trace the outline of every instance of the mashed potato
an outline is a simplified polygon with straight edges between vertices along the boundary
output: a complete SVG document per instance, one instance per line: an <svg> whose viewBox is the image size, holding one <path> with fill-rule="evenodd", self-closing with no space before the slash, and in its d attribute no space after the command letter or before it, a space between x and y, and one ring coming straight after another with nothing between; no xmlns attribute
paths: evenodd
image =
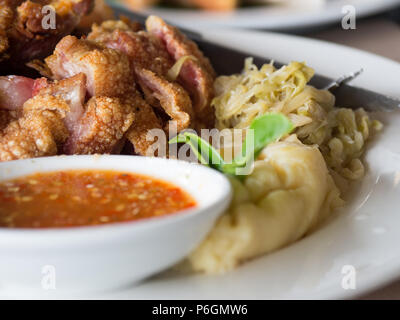
<svg viewBox="0 0 400 320"><path fill-rule="evenodd" d="M338 190L335 186L329 173L323 157L316 146L307 146L298 141L296 137L292 136L284 141L272 144L265 148L259 158L255 163L254 171L242 183L233 177L232 182L234 189L234 199L229 210L220 218L204 242L189 256L188 260L194 270L210 273L219 273L232 269L243 261L270 252L297 240L303 236L321 220L332 208L342 204Z"/></svg>
<svg viewBox="0 0 400 320"><path fill-rule="evenodd" d="M253 64L251 59L246 59L242 74L218 77L215 82L216 95L212 103L216 111L216 125L218 129L237 130L247 130L254 119L268 113L280 113L289 118L295 127L294 134L285 140L272 144L265 148L255 163L253 172L242 181L232 177L234 198L229 210L222 215L206 239L187 259L193 270L209 273L219 273L232 269L241 262L283 247L299 239L314 228L335 208L344 204L339 195L349 187L351 181L361 179L364 175L364 166L361 159L367 141L375 131L381 130L382 125L373 119L362 109L355 110L335 107L335 98L329 91L317 89L307 84L315 72L303 63L293 62L279 69L275 68L272 63L263 65L259 68ZM220 147L220 151L224 158L241 151L241 140L239 146L224 142Z"/></svg>

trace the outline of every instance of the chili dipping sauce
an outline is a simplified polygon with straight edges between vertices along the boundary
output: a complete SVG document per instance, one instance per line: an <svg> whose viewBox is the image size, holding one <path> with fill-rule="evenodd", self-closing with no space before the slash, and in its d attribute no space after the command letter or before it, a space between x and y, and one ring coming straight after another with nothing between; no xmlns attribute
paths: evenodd
<svg viewBox="0 0 400 320"><path fill-rule="evenodd" d="M196 203L190 195L180 188L169 183L146 176L130 173L102 170L69 170L35 174L14 179L0 182L0 227L15 228L49 228L72 227L104 224L129 221L170 214L182 210L195 207Z"/></svg>

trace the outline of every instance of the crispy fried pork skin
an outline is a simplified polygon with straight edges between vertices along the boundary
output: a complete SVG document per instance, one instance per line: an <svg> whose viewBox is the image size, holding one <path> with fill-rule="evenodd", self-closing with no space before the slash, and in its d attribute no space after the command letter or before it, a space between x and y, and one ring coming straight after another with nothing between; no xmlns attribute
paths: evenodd
<svg viewBox="0 0 400 320"><path fill-rule="evenodd" d="M131 89L133 85L133 76L128 58L119 51L107 48L96 42L77 38L73 36L65 36L57 45L53 54L44 60L52 73L54 79L59 80L73 76L83 72L86 76L87 82L87 90L90 96L106 96L111 97L120 96Z"/></svg>
<svg viewBox="0 0 400 320"><path fill-rule="evenodd" d="M67 154L87 154L120 152L126 140L131 143L136 154L147 155L159 155L154 146L157 141L151 134L154 129L159 133L168 128L167 120L176 120L179 131L199 123L207 125L213 122L209 103L213 95L212 84L215 75L211 65L194 44L161 20L163 32L155 32L158 26L148 21L148 31L144 31L128 20L103 22L100 26L95 25L87 38L80 39L67 34L56 45L53 53L43 61L35 60L29 64L48 78L33 79L14 76L0 77L0 161L56 154L63 152ZM16 21L23 24L24 36L33 36L36 44L29 47L33 51L40 40L39 9L51 2L60 18L69 16L61 30L67 30L70 22L77 23L79 13L88 12L92 0L0 0L0 4L5 3L10 10L0 15L0 51L4 46L3 54L9 54L12 47L11 35L17 30L14 25ZM185 59L176 82L169 72L178 59L189 55L197 59ZM53 31L41 34L49 44L52 40L48 37ZM9 11L14 18L11 23ZM54 31L56 37L62 33Z"/></svg>
<svg viewBox="0 0 400 320"><path fill-rule="evenodd" d="M80 73L75 76L48 84L38 91L35 96L24 104L24 111L32 110L36 109L42 105L48 105L54 100L53 97L64 102L67 108L64 119L65 124L69 131L73 131L77 123L84 113L84 106L86 91L86 76L82 73Z"/></svg>
<svg viewBox="0 0 400 320"><path fill-rule="evenodd" d="M48 0L32 1L10 0L0 0L0 60L9 60L2 64L2 69L13 70L25 70L25 63L35 59L42 59L50 54L59 40L66 35L72 32L79 23L82 17L90 12L93 6L93 0ZM50 12L42 9L47 5L51 5L55 10L55 27L51 26Z"/></svg>
<svg viewBox="0 0 400 320"><path fill-rule="evenodd" d="M35 111L41 110L44 105L47 110L63 111L63 121L69 133L69 137L64 146L63 151L68 154L81 154L108 153L112 152L125 133L131 125L134 119L134 105L137 101L128 94L120 97L105 97L100 96L92 97L85 106L86 86L86 77L84 73L80 73L75 76L43 85L41 90L31 99L25 102L23 110L24 114Z"/></svg>
<svg viewBox="0 0 400 320"><path fill-rule="evenodd" d="M191 93L193 100L193 107L196 114L197 120L201 122L204 126L212 127L214 123L214 112L210 104L214 94L213 84L215 77L215 73L209 60L202 53L194 42L190 40L176 28L165 23L161 18L154 16L150 16L146 22L146 27L149 33L157 37L162 41L170 55L176 61L185 56L191 55L195 57L196 61L192 59L187 59L181 69L178 78L186 90Z"/></svg>
<svg viewBox="0 0 400 320"><path fill-rule="evenodd" d="M77 128L75 128L64 147L65 154L83 154L106 153L111 153L118 143L123 137L125 133L131 126L134 120L134 114L132 106L136 103L133 97L127 96L123 98L99 97L92 97L88 102L86 112L77 124Z"/></svg>
<svg viewBox="0 0 400 320"><path fill-rule="evenodd" d="M92 31L88 36L88 39L104 43L107 47L120 50L128 56L135 66L148 69L158 74L165 75L172 66L174 62L165 49L162 43L158 38L151 35L144 31L134 32L129 25L122 21L111 21L113 20L105 22L99 26L94 25Z"/></svg>
<svg viewBox="0 0 400 320"><path fill-rule="evenodd" d="M106 21L100 26L94 26L92 32L88 35L88 39L104 43L107 47L119 50L126 54L129 58L137 80L144 94L147 103L154 107L161 107L172 120L177 121L178 131L188 128L194 115L190 98L186 91L177 83L166 80L165 76L173 65L173 60L168 53L160 40L146 32L142 31L134 32L129 25L122 21Z"/></svg>
<svg viewBox="0 0 400 320"><path fill-rule="evenodd" d="M36 110L26 113L20 118L9 123L5 129L1 132L0 139L0 161L6 161L45 156L56 155L58 151L58 147L65 141L68 136L68 132L62 119L64 113L57 110L42 109L44 110Z"/></svg>
<svg viewBox="0 0 400 320"><path fill-rule="evenodd" d="M68 154L85 153L112 153L127 130L128 140L134 145L136 153L144 155L150 143L145 140L148 131L155 128L162 128L162 125L151 107L144 102L135 88L133 64L129 60L127 55L121 51L105 46L101 42L90 37L86 39L78 39L72 36L67 36L60 41L55 50L53 55L44 60L51 71L54 79L61 79L81 72L86 75L86 87L89 97L93 97L88 104L86 112L71 131L71 135L64 147L64 152ZM136 114L136 121L132 120Z"/></svg>
<svg viewBox="0 0 400 320"><path fill-rule="evenodd" d="M193 116L193 112L190 98L186 92L182 87L175 83L167 81L165 78L158 76L152 71L145 69L141 69L136 72L138 80L142 87L147 88L149 91L146 96L151 96L158 100L161 106L170 117L177 122L177 128L178 132L183 130L189 127L191 119Z"/></svg>
<svg viewBox="0 0 400 320"><path fill-rule="evenodd" d="M162 124L159 118L155 114L153 109L147 102L142 99L138 93L137 93L135 97L135 121L128 131L126 136L133 146L135 153L140 155L147 156L154 156L154 155L150 147L156 142L151 139L150 133L153 129L157 129L162 130Z"/></svg>

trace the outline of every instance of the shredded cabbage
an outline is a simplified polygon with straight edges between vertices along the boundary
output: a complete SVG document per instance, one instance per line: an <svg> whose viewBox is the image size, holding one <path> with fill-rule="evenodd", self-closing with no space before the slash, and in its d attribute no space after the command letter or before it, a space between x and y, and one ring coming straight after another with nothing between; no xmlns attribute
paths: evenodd
<svg viewBox="0 0 400 320"><path fill-rule="evenodd" d="M365 142L370 136L372 132L379 130L382 126L378 121L370 119L369 115L362 109L355 110L343 108L335 108L335 96L328 91L318 89L307 84L314 74L314 70L300 62L293 62L279 69L274 68L273 63L263 65L259 70L253 63L252 58L245 59L243 73L235 75L218 77L215 82L216 95L212 102L216 113L216 127L221 130L226 128L247 129L255 117L271 112L277 112L285 114L292 122L296 128L295 133L303 143L318 145L330 169L342 177L353 180L361 178L364 174L364 167L360 159L365 147Z"/></svg>

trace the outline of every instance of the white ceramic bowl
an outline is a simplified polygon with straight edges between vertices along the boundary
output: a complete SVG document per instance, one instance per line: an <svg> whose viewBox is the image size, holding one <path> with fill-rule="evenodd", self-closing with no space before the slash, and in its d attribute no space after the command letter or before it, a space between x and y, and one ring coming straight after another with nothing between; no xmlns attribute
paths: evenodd
<svg viewBox="0 0 400 320"><path fill-rule="evenodd" d="M183 258L200 243L213 225L218 216L229 204L231 196L231 187L226 177L216 171L200 165L174 160L142 157L105 155L106 156L63 156L22 160L0 163L0 181L32 173L71 169L108 169L143 174L164 180L181 187L194 197L198 204L196 208L179 212L171 215L129 222L83 227L59 229L16 229L0 228L0 289L10 291L19 290L47 290L55 285L56 291L68 292L79 291L106 290L131 284L171 266Z"/></svg>

